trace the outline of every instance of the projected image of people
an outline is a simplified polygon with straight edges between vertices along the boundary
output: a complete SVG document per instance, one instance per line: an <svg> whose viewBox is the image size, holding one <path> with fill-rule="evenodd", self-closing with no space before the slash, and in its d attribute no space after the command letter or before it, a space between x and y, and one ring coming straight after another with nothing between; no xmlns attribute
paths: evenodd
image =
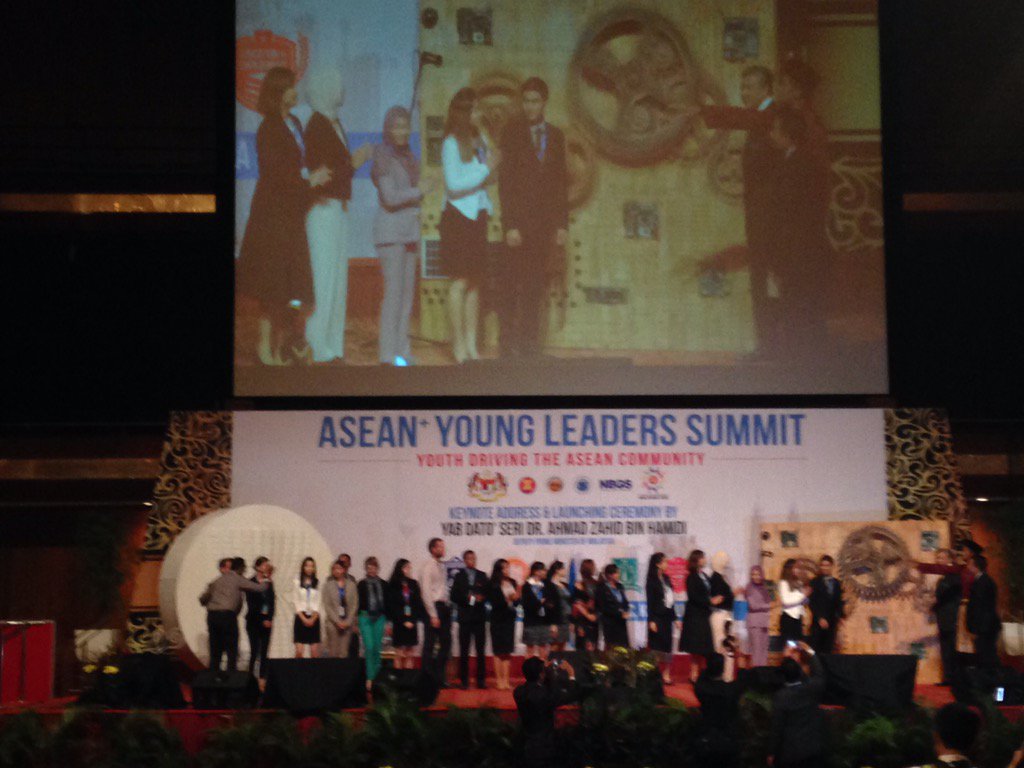
<svg viewBox="0 0 1024 768"><path fill-rule="evenodd" d="M570 0L520 0L478 10L450 0L351 0L236 0L236 213L235 391L242 396L692 393L699 394L878 394L888 391L877 11L868 4L836 23L824 23L819 8L798 0L773 0L750 7L727 0L575 3Z"/></svg>

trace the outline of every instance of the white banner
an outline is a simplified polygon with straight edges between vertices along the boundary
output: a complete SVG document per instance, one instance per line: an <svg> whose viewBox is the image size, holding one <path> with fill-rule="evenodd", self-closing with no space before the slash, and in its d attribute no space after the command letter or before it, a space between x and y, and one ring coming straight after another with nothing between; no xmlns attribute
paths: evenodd
<svg viewBox="0 0 1024 768"><path fill-rule="evenodd" d="M692 548L728 553L732 564L727 576L735 587L746 583L748 567L759 560L758 532L762 523L776 521L853 521L886 519L884 419L882 410L773 410L664 410L239 412L234 415L232 498L234 504L274 504L296 511L321 532L334 552L351 554L357 578L365 556L377 555L387 578L396 559L404 556L418 566L427 559L427 541L436 535L445 539L451 567L459 566L463 550L474 549L483 570L499 557L510 559L520 575L532 560L571 562L575 569L582 558L592 557L599 566L616 561L635 607L634 625L644 620L643 583L649 555L660 550L668 555L674 584L681 593L685 557ZM278 563L279 573L297 572L298 563Z"/></svg>

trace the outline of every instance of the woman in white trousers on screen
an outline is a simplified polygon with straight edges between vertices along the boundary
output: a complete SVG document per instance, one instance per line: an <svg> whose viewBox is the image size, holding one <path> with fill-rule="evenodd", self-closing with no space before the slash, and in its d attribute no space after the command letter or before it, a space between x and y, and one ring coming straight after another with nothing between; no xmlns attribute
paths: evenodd
<svg viewBox="0 0 1024 768"><path fill-rule="evenodd" d="M337 115L345 99L340 72L333 69L323 69L310 74L308 89L309 102L314 111L307 124L304 137L307 167L327 167L331 172L331 182L319 188L319 196L307 214L306 227L314 285L315 309L306 322L306 339L309 345L313 362L324 363L343 359L346 311L349 246L348 239L349 227L348 210L354 173L368 158L372 148L369 144L351 153L347 135Z"/></svg>

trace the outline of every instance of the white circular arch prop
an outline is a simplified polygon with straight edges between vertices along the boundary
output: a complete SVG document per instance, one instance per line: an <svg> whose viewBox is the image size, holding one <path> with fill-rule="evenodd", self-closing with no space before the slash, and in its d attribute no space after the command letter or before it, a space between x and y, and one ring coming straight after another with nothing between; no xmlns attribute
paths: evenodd
<svg viewBox="0 0 1024 768"><path fill-rule="evenodd" d="M275 567L273 579L276 595L276 608L270 646L270 658L294 656L292 633L294 612L292 600L295 582L302 560L309 555L315 559L320 579L329 578L329 564L335 559L324 538L309 522L290 510L272 505L253 504L207 514L193 522L174 540L163 562L159 585L160 613L167 639L192 661L207 666L209 659L209 642L205 610L198 600L208 583L218 577L218 561L224 557L242 556L247 562L246 576L252 576L252 562L259 556L268 556ZM244 626L245 607L240 615L239 668L248 660L249 648Z"/></svg>

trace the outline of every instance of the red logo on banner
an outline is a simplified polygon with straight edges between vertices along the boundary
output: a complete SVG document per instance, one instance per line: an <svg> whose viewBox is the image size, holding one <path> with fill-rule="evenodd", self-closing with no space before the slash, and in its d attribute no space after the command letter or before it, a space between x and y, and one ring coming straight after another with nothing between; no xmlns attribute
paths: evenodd
<svg viewBox="0 0 1024 768"><path fill-rule="evenodd" d="M688 563L686 559L681 557L667 559L666 566L666 572L670 579L673 591L677 593L685 592L686 588L686 580L688 573Z"/></svg>
<svg viewBox="0 0 1024 768"><path fill-rule="evenodd" d="M506 496L508 485L504 476L500 473L494 473L487 470L472 475L468 483L469 495L476 499L487 502L492 502Z"/></svg>
<svg viewBox="0 0 1024 768"><path fill-rule="evenodd" d="M266 72L273 67L285 67L295 72L297 81L302 79L308 63L309 49L308 39L300 34L297 42L265 29L246 37L238 38L236 42L236 99L246 108L255 111L263 78Z"/></svg>
<svg viewBox="0 0 1024 768"><path fill-rule="evenodd" d="M519 488L522 493L527 494L532 494L536 489L537 485L535 480L530 477L523 477L519 483Z"/></svg>

